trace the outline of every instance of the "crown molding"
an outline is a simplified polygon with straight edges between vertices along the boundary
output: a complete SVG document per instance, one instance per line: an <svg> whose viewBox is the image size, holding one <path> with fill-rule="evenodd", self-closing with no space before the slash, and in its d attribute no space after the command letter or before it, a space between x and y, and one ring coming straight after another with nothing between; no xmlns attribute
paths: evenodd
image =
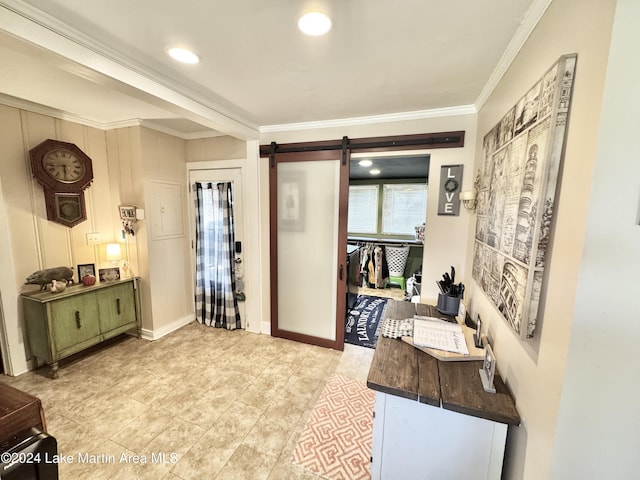
<svg viewBox="0 0 640 480"><path fill-rule="evenodd" d="M13 35L79 64L84 67L158 99L162 102L176 106L175 114L202 124L213 130L184 134L146 120L134 119L106 124L41 105L0 94L0 101L8 105L103 130L140 125L185 139L191 139L218 136L220 131L242 138L254 138L257 133L268 133L332 128L417 120L451 116L477 114L494 90L553 0L534 0L474 104L445 108L321 121L258 126L234 112L179 85L138 64L131 59L112 50L51 16L20 0L0 0L0 26ZM223 124L229 128L219 128Z"/></svg>
<svg viewBox="0 0 640 480"><path fill-rule="evenodd" d="M141 126L187 140L224 136L226 134L213 130L205 130L198 132L184 133L159 124L151 120L139 119L130 119L114 122L105 123L71 114L60 110L15 97L0 93L0 103L12 107L91 127L104 131L135 126ZM289 131L297 131L338 127L384 123L464 115L470 115L478 113L474 105L467 105L455 107L389 114L322 121L275 125L271 125L260 127L260 133L267 133Z"/></svg>
<svg viewBox="0 0 640 480"><path fill-rule="evenodd" d="M425 119L461 115L477 114L498 84L523 46L553 0L534 0L489 78L474 104L436 109L380 115L322 121L260 126L260 133L270 133L307 130L349 126Z"/></svg>
<svg viewBox="0 0 640 480"><path fill-rule="evenodd" d="M142 119L139 124L140 126L180 138L186 140L192 140L206 138L212 138L221 136L225 136L225 134L214 130L204 130L196 132L184 133L150 120L146 120Z"/></svg>
<svg viewBox="0 0 640 480"><path fill-rule="evenodd" d="M534 0L504 52L474 104L478 112L490 96L522 48L553 0Z"/></svg>
<svg viewBox="0 0 640 480"><path fill-rule="evenodd" d="M141 92L156 99L165 109L215 130L225 131L243 138L258 138L258 126L230 109L176 83L139 64L130 58L113 50L55 18L20 0L0 0L0 28L15 37L58 55L86 69L83 76L100 84L100 76L119 83L123 92L128 89L128 94Z"/></svg>
<svg viewBox="0 0 640 480"><path fill-rule="evenodd" d="M291 131L296 131L365 125L427 119L463 115L472 115L477 113L476 105L464 105L460 106L426 110L367 116L331 120L285 124L261 126L260 133L269 133Z"/></svg>
<svg viewBox="0 0 640 480"><path fill-rule="evenodd" d="M87 126L102 130L110 129L104 125L106 124L85 118L60 110L23 99L0 93L0 103L4 105L31 112Z"/></svg>
<svg viewBox="0 0 640 480"><path fill-rule="evenodd" d="M82 117L60 110L8 95L0 93L0 104L19 109L66 121L101 130L106 131L122 128L141 126L153 130L186 140L206 138L211 138L224 135L223 133L213 130L205 130L198 132L184 133L166 126L158 124L152 121L141 119L130 119L114 122L109 122L105 123Z"/></svg>

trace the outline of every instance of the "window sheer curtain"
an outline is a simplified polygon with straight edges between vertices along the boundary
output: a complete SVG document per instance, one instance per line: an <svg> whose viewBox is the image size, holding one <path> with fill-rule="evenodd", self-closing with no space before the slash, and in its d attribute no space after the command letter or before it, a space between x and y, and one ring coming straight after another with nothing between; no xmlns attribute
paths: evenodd
<svg viewBox="0 0 640 480"><path fill-rule="evenodd" d="M196 193L196 264L195 307L197 320L205 325L232 330L242 327L235 294L234 253L235 242L234 235L233 200L232 183L206 183L196 182L194 186Z"/></svg>

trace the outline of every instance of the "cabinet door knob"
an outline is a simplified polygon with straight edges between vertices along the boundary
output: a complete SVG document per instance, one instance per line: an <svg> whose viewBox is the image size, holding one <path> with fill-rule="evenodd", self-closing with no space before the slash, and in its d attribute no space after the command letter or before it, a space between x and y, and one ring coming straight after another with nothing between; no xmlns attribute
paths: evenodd
<svg viewBox="0 0 640 480"><path fill-rule="evenodd" d="M121 305L119 297L117 300L116 298L116 306L117 314L120 315L121 313Z"/></svg>
<svg viewBox="0 0 640 480"><path fill-rule="evenodd" d="M75 316L76 324L78 329L82 327L81 322L80 312L78 311L75 312Z"/></svg>

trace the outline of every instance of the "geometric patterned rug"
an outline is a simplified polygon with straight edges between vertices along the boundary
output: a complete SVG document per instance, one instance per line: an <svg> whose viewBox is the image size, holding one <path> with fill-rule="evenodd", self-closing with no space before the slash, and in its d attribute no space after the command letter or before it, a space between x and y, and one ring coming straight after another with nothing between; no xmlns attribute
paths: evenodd
<svg viewBox="0 0 640 480"><path fill-rule="evenodd" d="M292 462L324 478L332 480L370 480L370 458L371 454L373 421L372 416L374 407L375 393L363 383L340 375L332 375L326 385L311 413L304 430L299 439L292 456Z"/></svg>

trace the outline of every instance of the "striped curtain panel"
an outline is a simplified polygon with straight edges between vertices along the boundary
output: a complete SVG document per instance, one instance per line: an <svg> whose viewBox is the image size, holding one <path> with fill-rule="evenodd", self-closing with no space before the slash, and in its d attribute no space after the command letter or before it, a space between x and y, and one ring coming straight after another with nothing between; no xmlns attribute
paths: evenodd
<svg viewBox="0 0 640 480"><path fill-rule="evenodd" d="M196 193L196 267L195 302L196 318L201 324L232 330L242 327L235 293L234 258L234 229L232 183L204 183L196 182L194 186Z"/></svg>

